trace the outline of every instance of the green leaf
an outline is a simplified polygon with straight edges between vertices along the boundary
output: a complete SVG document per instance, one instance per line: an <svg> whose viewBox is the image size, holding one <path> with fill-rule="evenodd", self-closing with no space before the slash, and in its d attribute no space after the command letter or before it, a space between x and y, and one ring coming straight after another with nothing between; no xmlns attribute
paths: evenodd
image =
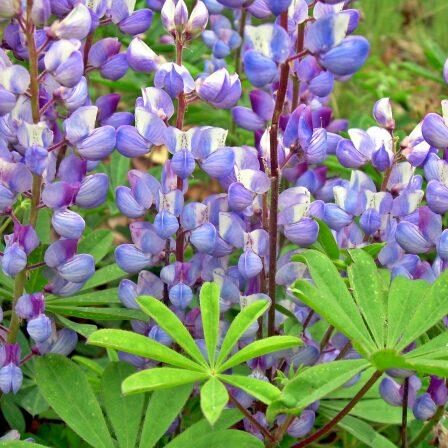
<svg viewBox="0 0 448 448"><path fill-rule="evenodd" d="M365 251L368 254L373 258L376 259L377 256L381 250L386 244L387 243L374 243L362 247L361 250Z"/></svg>
<svg viewBox="0 0 448 448"><path fill-rule="evenodd" d="M14 401L12 395L4 395L1 400L0 407L3 416L10 428L16 429L20 432L25 432L26 428L26 423L23 415L20 409Z"/></svg>
<svg viewBox="0 0 448 448"><path fill-rule="evenodd" d="M200 404L203 414L210 424L213 425L217 421L229 399L228 393L226 388L216 377L212 377L201 387L200 394Z"/></svg>
<svg viewBox="0 0 448 448"><path fill-rule="evenodd" d="M374 448L397 448L394 444L379 433L367 423L357 418L350 416L346 416L337 424L343 429L351 434L368 446ZM334 417L337 413L326 410L321 412L330 419Z"/></svg>
<svg viewBox="0 0 448 448"><path fill-rule="evenodd" d="M335 239L328 225L323 221L319 219L314 218L317 223L318 221L319 227L319 231L317 240L321 245L325 251L326 254L332 259L339 259L340 255L339 248Z"/></svg>
<svg viewBox="0 0 448 448"><path fill-rule="evenodd" d="M212 367L214 365L216 349L219 336L219 326L220 308L219 301L220 293L218 285L214 283L207 282L201 287L200 294L200 307L205 341L207 349L209 363Z"/></svg>
<svg viewBox="0 0 448 448"><path fill-rule="evenodd" d="M164 390L157 390L152 393L146 412L140 442L139 448L153 448L154 446L166 432L176 417L182 410L191 394L193 387L192 383L181 386Z"/></svg>
<svg viewBox="0 0 448 448"><path fill-rule="evenodd" d="M351 360L334 361L330 363L320 364L300 371L298 375L288 382L282 392L280 399L273 402L268 408L267 414L270 421L280 413L296 413L312 403L321 399L346 383L363 370L369 366L369 363L361 359Z"/></svg>
<svg viewBox="0 0 448 448"><path fill-rule="evenodd" d="M400 425L402 420L402 407L392 407L381 398L376 399L364 399L358 402L349 414L372 422L390 425ZM322 409L330 409L334 411L340 411L348 404L348 400L322 400L320 403ZM412 421L414 418L411 410L408 411L408 421Z"/></svg>
<svg viewBox="0 0 448 448"><path fill-rule="evenodd" d="M168 364L178 367L198 371L204 371L200 365L162 344L148 337L129 331L114 329L101 329L90 335L88 339L88 344L109 348L133 354L139 356Z"/></svg>
<svg viewBox="0 0 448 448"><path fill-rule="evenodd" d="M128 274L119 268L117 264L112 264L96 271L94 275L88 280L82 289L83 291L106 284L124 277Z"/></svg>
<svg viewBox="0 0 448 448"><path fill-rule="evenodd" d="M224 382L240 389L266 404L269 404L280 397L280 390L269 382L255 378L233 374L230 375L221 374L217 377Z"/></svg>
<svg viewBox="0 0 448 448"><path fill-rule="evenodd" d="M49 409L49 406L40 392L37 386L34 384L28 387L24 387L16 394L18 404L30 414L30 415L35 416Z"/></svg>
<svg viewBox="0 0 448 448"><path fill-rule="evenodd" d="M124 394L136 393L162 389L170 388L187 384L190 384L210 378L208 374L195 371L165 367L160 367L141 371L132 375L125 380L122 385L122 389Z"/></svg>
<svg viewBox="0 0 448 448"><path fill-rule="evenodd" d="M110 230L100 229L94 231L90 233L80 241L78 249L79 253L87 253L91 254L94 258L96 263L100 261L109 253L112 248L113 238L113 234Z"/></svg>
<svg viewBox="0 0 448 448"><path fill-rule="evenodd" d="M55 305L52 303L47 305L46 309L56 314L94 320L133 320L148 321L147 317L143 313L138 310L113 307L90 307L68 306L63 306Z"/></svg>
<svg viewBox="0 0 448 448"><path fill-rule="evenodd" d="M182 448L227 448L231 447L246 448L263 448L264 444L256 437L246 432L235 430L225 430L221 431L218 431L202 436L192 444L186 445Z"/></svg>
<svg viewBox="0 0 448 448"><path fill-rule="evenodd" d="M190 333L175 314L165 305L161 301L149 296L142 296L136 299L143 311L156 321L159 326L168 333L179 346L197 362L202 365L207 366L206 362L196 343Z"/></svg>
<svg viewBox="0 0 448 448"><path fill-rule="evenodd" d="M55 305L62 306L60 305L67 306L69 305L74 306L86 306L112 304L119 304L120 302L118 298L118 288L108 288L110 289L92 291L92 292L72 296L68 297L61 297L52 295L46 296L46 303L51 303Z"/></svg>
<svg viewBox="0 0 448 448"><path fill-rule="evenodd" d="M217 361L218 368L228 356L238 341L247 330L269 307L270 302L267 300L257 300L242 309L240 313L233 320L223 340Z"/></svg>
<svg viewBox="0 0 448 448"><path fill-rule="evenodd" d="M119 362L115 362L109 364L105 370L102 379L102 393L105 410L110 421L120 448L135 448L141 420L145 398L144 395L124 396L121 392L121 384L124 379L136 371L131 365Z"/></svg>
<svg viewBox="0 0 448 448"><path fill-rule="evenodd" d="M65 327L70 329L87 338L88 337L95 331L97 330L97 326L90 324L83 324L76 322L74 322L62 316L58 315L56 315L57 320Z"/></svg>
<svg viewBox="0 0 448 448"><path fill-rule="evenodd" d="M23 441L19 441L15 440L17 441L2 441L1 443L1 447L4 448L48 448L46 446L32 442Z"/></svg>
<svg viewBox="0 0 448 448"><path fill-rule="evenodd" d="M127 174L129 170L131 159L127 157L122 156L118 151L114 151L110 157L109 172L109 176L110 178L112 191L115 191L115 188L121 185L125 185Z"/></svg>
<svg viewBox="0 0 448 448"><path fill-rule="evenodd" d="M423 357L429 359L444 359L448 358L448 332L445 331L428 342L406 354L405 357L410 359L419 357Z"/></svg>
<svg viewBox="0 0 448 448"><path fill-rule="evenodd" d="M415 310L429 288L429 284L423 280L411 280L402 276L397 276L392 280L388 297L387 326L388 324L387 341L386 347L395 347L402 338L410 320L409 310Z"/></svg>
<svg viewBox="0 0 448 448"><path fill-rule="evenodd" d="M194 447L194 443L202 436L206 433L221 431L237 423L243 418L243 414L238 409L225 409L218 420L212 428L206 419L202 419L188 428L165 446L165 448L185 448L190 446Z"/></svg>
<svg viewBox="0 0 448 448"><path fill-rule="evenodd" d="M248 360L271 353L284 350L302 345L302 342L299 338L291 336L273 336L256 341L255 341L247 345L231 357L219 367L219 371L221 372L238 365Z"/></svg>
<svg viewBox="0 0 448 448"><path fill-rule="evenodd" d="M36 224L35 229L41 243L44 244L51 244L51 214L50 210L46 208L43 208L39 210Z"/></svg>
<svg viewBox="0 0 448 448"><path fill-rule="evenodd" d="M299 280L294 286L301 300L324 318L337 329L351 339L353 344L364 353L374 349L374 344L355 303L339 273L331 261L325 255L313 250L307 250L297 258L297 261L305 261L309 270L316 287L313 287L305 281Z"/></svg>
<svg viewBox="0 0 448 448"><path fill-rule="evenodd" d="M378 348L383 348L385 341L385 333L386 311L382 288L378 275L378 270L372 258L365 251L353 249L348 251L354 263L349 266L347 270L350 283L353 289L353 295L368 327Z"/></svg>
<svg viewBox="0 0 448 448"><path fill-rule="evenodd" d="M95 448L114 448L114 444L110 435L99 404L85 375L79 367L64 356L52 354L35 359L37 384L43 396L53 409L65 423L83 439Z"/></svg>
<svg viewBox="0 0 448 448"><path fill-rule="evenodd" d="M352 325L352 322L334 299L328 296L324 297L318 289L306 280L297 280L292 289L293 294L302 302L309 306L310 308L321 316L329 323L348 338L361 354L367 356L371 351L375 349L370 341L370 336L363 323L361 328Z"/></svg>
<svg viewBox="0 0 448 448"><path fill-rule="evenodd" d="M444 271L431 286L427 294L422 298L417 306L413 311L402 337L397 347L399 351L403 350L406 346L418 338L422 334L437 323L448 314L448 271Z"/></svg>

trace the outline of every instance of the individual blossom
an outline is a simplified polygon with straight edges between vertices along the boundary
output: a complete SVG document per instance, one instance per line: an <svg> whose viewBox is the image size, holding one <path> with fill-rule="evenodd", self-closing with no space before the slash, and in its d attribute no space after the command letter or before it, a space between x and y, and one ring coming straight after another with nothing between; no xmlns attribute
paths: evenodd
<svg viewBox="0 0 448 448"><path fill-rule="evenodd" d="M188 70L183 65L179 65L175 63L165 63L160 66L157 71L154 78L154 83L155 87L163 89L169 94L171 98L175 98L182 93L188 94L195 90L195 83Z"/></svg>
<svg viewBox="0 0 448 448"><path fill-rule="evenodd" d="M21 350L18 344L6 344L0 346L0 390L5 394L10 392L17 393L22 385L23 375L20 365L20 358Z"/></svg>
<svg viewBox="0 0 448 448"><path fill-rule="evenodd" d="M260 131L264 129L267 123L271 120L274 109L274 100L270 94L260 89L254 89L249 93L249 97L251 104L251 108L241 106L237 106L232 109L232 115L233 119L237 125L247 130L254 131Z"/></svg>
<svg viewBox="0 0 448 448"><path fill-rule="evenodd" d="M242 40L239 34L232 27L230 20L224 16L220 15L214 15L210 17L211 30L205 30L202 34L202 38L204 42L212 51L213 56L218 59L222 59L226 57L235 49L241 45Z"/></svg>
<svg viewBox="0 0 448 448"><path fill-rule="evenodd" d="M230 75L226 69L222 68L208 76L198 78L196 81L196 91L198 96L204 101L209 103L215 107L222 109L230 109L237 103L242 93L241 83L238 74Z"/></svg>

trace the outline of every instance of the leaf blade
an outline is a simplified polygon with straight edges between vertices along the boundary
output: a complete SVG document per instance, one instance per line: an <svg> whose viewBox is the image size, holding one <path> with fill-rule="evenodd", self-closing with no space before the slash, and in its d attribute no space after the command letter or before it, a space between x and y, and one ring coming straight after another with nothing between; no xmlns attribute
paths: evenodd
<svg viewBox="0 0 448 448"><path fill-rule="evenodd" d="M210 377L201 388L200 393L200 405L203 414L210 424L213 426L220 416L229 399L229 396L227 390L221 381L220 381L215 377Z"/></svg>
<svg viewBox="0 0 448 448"><path fill-rule="evenodd" d="M207 282L202 285L200 292L200 305L204 336L207 349L209 363L213 367L215 360L215 356L219 335L219 318L220 314L219 299L219 287L215 283Z"/></svg>

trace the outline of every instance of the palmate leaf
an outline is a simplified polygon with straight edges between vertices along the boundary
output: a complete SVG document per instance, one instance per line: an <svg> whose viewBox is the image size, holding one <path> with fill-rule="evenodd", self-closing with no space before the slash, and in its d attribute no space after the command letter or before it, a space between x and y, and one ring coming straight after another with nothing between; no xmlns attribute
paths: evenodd
<svg viewBox="0 0 448 448"><path fill-rule="evenodd" d="M221 372L238 365L248 360L271 353L299 346L303 343L299 338L291 336L274 336L252 342L244 347L231 357L219 367L219 372Z"/></svg>
<svg viewBox="0 0 448 448"><path fill-rule="evenodd" d="M231 375L219 374L218 378L224 382L240 389L264 403L269 404L273 401L279 398L281 393L279 389L267 381L265 381L255 378L233 374Z"/></svg>
<svg viewBox="0 0 448 448"><path fill-rule="evenodd" d="M140 296L137 301L143 311L156 321L159 326L172 337L173 340L192 358L198 363L204 366L208 365L197 345L187 329L176 315L165 305L161 301L149 296Z"/></svg>
<svg viewBox="0 0 448 448"><path fill-rule="evenodd" d="M110 329L102 329L92 333L88 339L88 344L109 348L111 348L158 361L174 366L191 370L200 371L205 370L202 366L179 353L152 339L130 331Z"/></svg>
<svg viewBox="0 0 448 448"><path fill-rule="evenodd" d="M235 317L225 335L221 347L217 360L217 368L227 358L238 341L247 330L269 307L270 302L266 300L257 300L242 309L240 313Z"/></svg>
<svg viewBox="0 0 448 448"><path fill-rule="evenodd" d="M339 361L334 361L330 363L320 364L305 369L299 372L298 375L288 382L283 390L280 398L276 400L268 407L267 414L269 420L273 420L275 416L281 413L296 413L312 403L321 399L346 383L359 373L366 369L370 365L367 361L360 359L355 360Z"/></svg>
<svg viewBox="0 0 448 448"><path fill-rule="evenodd" d="M263 442L254 436L244 431L230 429L228 430L217 431L206 435L202 434L194 443L183 446L182 448L227 448L231 447L246 448L263 448L264 446Z"/></svg>
<svg viewBox="0 0 448 448"><path fill-rule="evenodd" d="M350 250L349 253L354 262L348 267L347 272L356 302L378 348L383 348L385 343L386 306L380 281L377 268L373 260L368 254L361 250Z"/></svg>
<svg viewBox="0 0 448 448"><path fill-rule="evenodd" d="M219 335L219 320L220 314L219 297L219 286L213 283L208 282L203 284L200 291L200 303L202 323L203 325L204 337L207 349L209 364L213 367L215 360L215 356Z"/></svg>
<svg viewBox="0 0 448 448"><path fill-rule="evenodd" d="M226 387L215 377L210 377L201 388L200 393L200 404L203 414L210 424L213 425L218 419L227 403L228 403L229 397Z"/></svg>
<svg viewBox="0 0 448 448"><path fill-rule="evenodd" d="M158 367L141 371L126 378L122 384L122 391L126 394L137 393L170 388L187 384L191 384L199 381L203 381L209 378L209 374L189 370L166 367Z"/></svg>

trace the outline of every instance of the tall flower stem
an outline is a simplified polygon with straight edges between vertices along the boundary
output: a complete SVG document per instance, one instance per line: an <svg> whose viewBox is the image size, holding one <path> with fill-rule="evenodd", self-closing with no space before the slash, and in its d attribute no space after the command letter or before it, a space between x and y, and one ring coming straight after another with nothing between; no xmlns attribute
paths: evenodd
<svg viewBox="0 0 448 448"><path fill-rule="evenodd" d="M270 130L270 152L271 190L270 205L269 228L269 239L270 243L269 258L269 282L268 293L272 302L269 312L268 319L268 336L273 336L275 329L275 315L276 289L275 274L277 270L278 213L278 204L280 177L278 162L278 134L279 120L282 113L286 95L289 75L289 62L283 62L280 67L280 78ZM280 23L283 28L287 30L288 24L288 12L286 11L280 15Z"/></svg>
<svg viewBox="0 0 448 448"><path fill-rule="evenodd" d="M34 36L35 28L31 18L31 13L33 5L33 0L27 0L26 17L25 33L29 56L30 88L30 98L33 123L37 124L40 120L39 93L38 54ZM26 280L26 271L25 269L15 276L13 303L12 301L10 328L7 339L9 343L15 343L20 325L19 319L15 311L15 306L19 297L23 294ZM29 224L35 227L37 220L40 201L42 177L33 174L31 205Z"/></svg>
<svg viewBox="0 0 448 448"><path fill-rule="evenodd" d="M177 113L176 120L176 126L179 130L183 129L187 103L184 92L181 92L178 97ZM184 258L184 234L183 230L180 225L180 219L179 221L179 228L176 235L176 260L182 262ZM183 43L182 36L177 36L176 41L176 63L180 66L182 65L183 57ZM177 188L181 191L183 191L183 180L179 177L177 177Z"/></svg>
<svg viewBox="0 0 448 448"><path fill-rule="evenodd" d="M245 27L247 15L247 10L244 8L242 8L240 19L239 28L239 34L241 38L241 45L237 47L236 51L235 52L235 72L239 74L241 67L241 52L243 43L242 42L244 39Z"/></svg>
<svg viewBox="0 0 448 448"><path fill-rule="evenodd" d="M292 448L302 448L308 446L319 439L326 434L349 413L353 408L376 382L381 376L383 372L376 371L365 384L345 407L331 420L319 430L309 436L300 442L292 446Z"/></svg>
<svg viewBox="0 0 448 448"><path fill-rule="evenodd" d="M294 111L297 107L299 103L300 97L300 83L299 79L296 74L293 78L293 95L291 107L291 111ZM305 22L298 24L298 35L296 43L296 53L300 55L303 51L304 46L304 42Z"/></svg>

